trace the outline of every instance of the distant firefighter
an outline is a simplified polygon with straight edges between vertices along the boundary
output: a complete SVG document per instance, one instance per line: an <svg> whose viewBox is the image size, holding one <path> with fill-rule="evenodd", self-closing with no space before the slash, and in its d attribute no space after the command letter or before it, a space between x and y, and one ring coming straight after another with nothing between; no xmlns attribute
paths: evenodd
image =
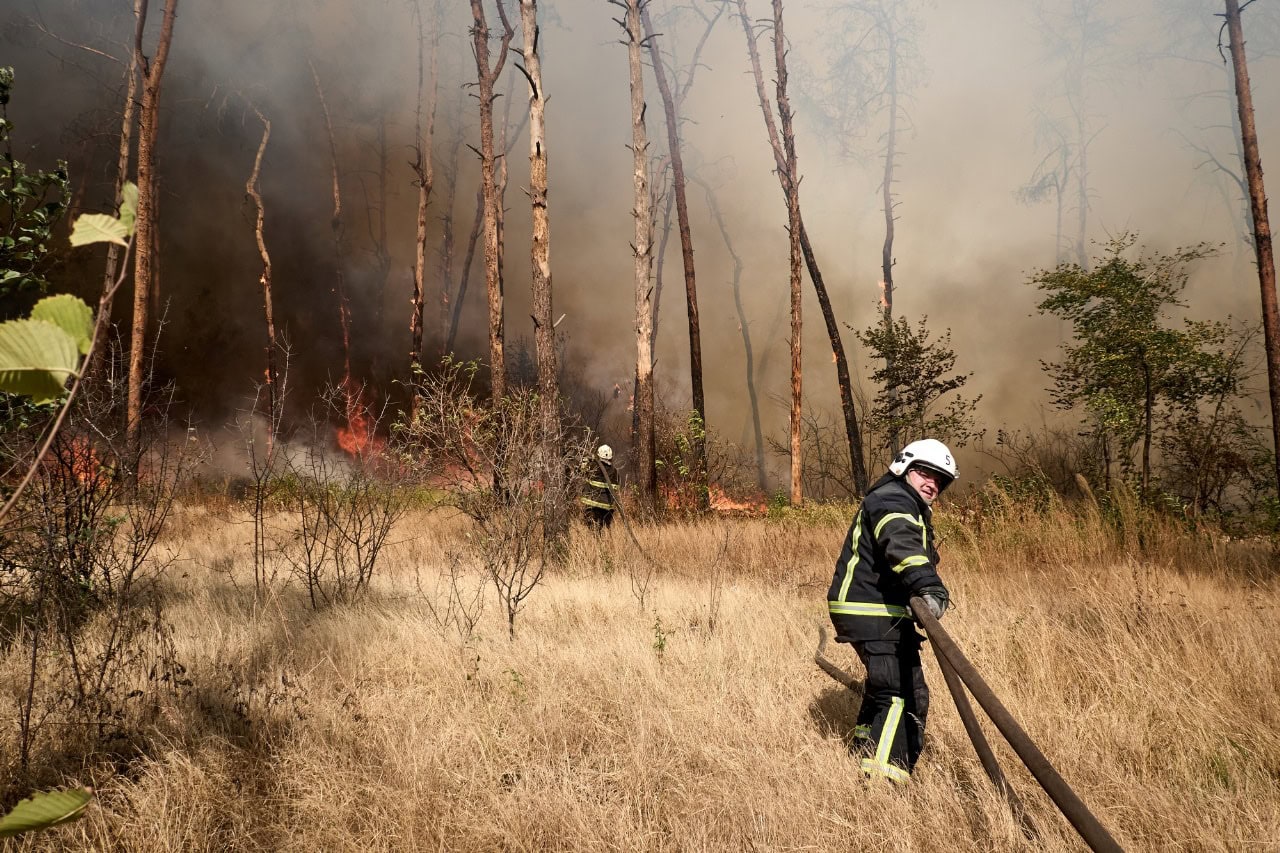
<svg viewBox="0 0 1280 853"><path fill-rule="evenodd" d="M613 452L609 445L601 444L596 451L596 459L587 461L586 480L586 488L580 502L583 506L587 523L597 531L610 526L615 507L613 494L616 490L617 478L612 464Z"/></svg>

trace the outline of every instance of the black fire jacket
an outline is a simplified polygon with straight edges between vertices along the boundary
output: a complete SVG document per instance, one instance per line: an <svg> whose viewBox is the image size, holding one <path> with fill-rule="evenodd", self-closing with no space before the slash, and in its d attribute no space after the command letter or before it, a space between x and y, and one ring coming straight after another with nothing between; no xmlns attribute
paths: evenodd
<svg viewBox="0 0 1280 853"><path fill-rule="evenodd" d="M839 640L849 642L900 639L901 628L910 626L909 597L926 587L943 584L936 569L939 558L932 526L931 509L906 481L887 473L867 493L846 537L828 594L829 612Z"/></svg>

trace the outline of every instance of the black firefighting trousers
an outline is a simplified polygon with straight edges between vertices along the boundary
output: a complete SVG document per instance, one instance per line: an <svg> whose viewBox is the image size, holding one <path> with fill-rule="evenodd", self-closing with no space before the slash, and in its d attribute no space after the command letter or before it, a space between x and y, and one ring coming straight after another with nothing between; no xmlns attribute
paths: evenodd
<svg viewBox="0 0 1280 853"><path fill-rule="evenodd" d="M899 640L854 642L854 647L867 672L862 702L856 722L855 737L863 758L860 768L868 775L888 778L896 782L906 782L923 749L925 724L929 706L929 693L921 663L920 648L925 638L908 630Z"/></svg>

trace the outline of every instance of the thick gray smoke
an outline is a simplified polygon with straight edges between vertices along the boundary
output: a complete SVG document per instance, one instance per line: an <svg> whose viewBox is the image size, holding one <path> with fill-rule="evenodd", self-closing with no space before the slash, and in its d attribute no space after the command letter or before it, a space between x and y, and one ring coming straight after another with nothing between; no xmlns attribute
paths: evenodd
<svg viewBox="0 0 1280 853"><path fill-rule="evenodd" d="M1198 316L1257 315L1256 285L1238 188L1217 164L1236 166L1227 78L1217 45L1218 3L982 0L976 3L909 3L919 24L897 176L896 310L952 330L961 368L976 372L970 388L984 396L980 417L992 427L1035 424L1048 404L1038 360L1052 356L1062 330L1036 313L1028 273L1056 263L1054 203L1024 204L1018 194L1050 152L1045 129L1080 119L1088 126L1088 241L1136 229L1155 250L1207 240L1227 244L1220 258L1199 267L1189 297ZM259 271L244 187L261 130L250 103L274 123L262 175L269 245L276 267L278 321L292 342L296 387L309 388L341 372L326 131L308 60L315 62L335 124L343 191L346 277L355 307L353 353L359 373L381 384L402 372L408 346L415 194L411 168L419 51L411 2L183 0L165 89L161 147L163 299L169 304L162 363L201 415L216 420L238 405L262 369ZM571 361L598 388L628 387L634 366L630 137L626 58L614 7L600 0L544 0L541 48L547 93L555 302ZM837 78L833 58L855 45L856 28L843 29L832 3L790 3L786 11L805 219L842 323L865 329L876 317L883 222L879 191L884 113L852 126L826 122L818 103L845 89L850 103L865 95L865 79ZM746 263L743 283L763 393L786 394L787 219L751 81L740 21L726 13L706 44L685 110L689 168L715 187L735 249ZM75 44L124 56L132 4L18 1L7 5L5 58L19 73L13 115L20 155L46 166L58 156L70 159L86 210L108 205L123 69ZM474 211L477 137L468 3L441 2L433 250L439 252L448 180L457 180L453 206L455 291ZM743 438L749 420L728 256L700 189L691 189L710 425L731 441ZM513 135L507 196L506 279L508 338L531 337L528 304L527 140ZM1280 95L1275 86L1276 9L1261 2L1245 13L1264 166L1280 159ZM657 356L661 389L675 406L687 400L687 344L678 242L673 232L667 255ZM833 406L834 372L816 301L806 290L806 392L815 408ZM663 39L686 64L702 31L699 17L666 15L667 0L653 0ZM477 256L464 308L464 350L483 354L483 280ZM1095 7L1082 73L1072 77L1070 11ZM525 85L511 59L500 88L510 97L513 134L525 105ZM650 78L648 125L655 157L666 147L660 101ZM68 265L63 278L91 292L94 262ZM778 434L785 428L785 407L767 403L766 428ZM1073 241L1077 204L1067 194L1065 240ZM845 328L858 374L871 369ZM761 44L772 88L772 47L765 32ZM437 4L421 0L430 33ZM752 15L768 15L768 3L750 0ZM163 4L152 0L153 32Z"/></svg>

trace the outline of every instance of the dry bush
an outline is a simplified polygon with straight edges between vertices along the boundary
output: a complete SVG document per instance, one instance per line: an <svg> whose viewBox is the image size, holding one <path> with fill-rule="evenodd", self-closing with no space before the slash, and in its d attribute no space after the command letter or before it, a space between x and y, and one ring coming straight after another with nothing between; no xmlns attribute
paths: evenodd
<svg viewBox="0 0 1280 853"><path fill-rule="evenodd" d="M3 792L4 799L34 780L47 780L89 753L130 753L172 694L189 686L161 609L159 583L175 556L160 544L181 483L194 461L185 442L169 442L166 425L167 395L153 397L148 408L159 414L144 424L142 443L131 451L124 437L123 389L108 382L85 388L9 519L0 546L0 646L4 651L4 677L11 685L17 716L0 729L11 787Z"/></svg>
<svg viewBox="0 0 1280 853"><path fill-rule="evenodd" d="M303 584L312 609L352 601L366 595L393 527L408 509L409 496L404 488L405 472L378 434L387 410L366 405L359 394L344 388L331 390L326 396L326 408L312 416L305 442L293 452L279 454L276 461L283 471L285 506L293 512L289 539L280 550L294 577ZM342 416L350 427L362 429L354 455L344 455L331 443L331 416ZM255 545L255 580L264 575ZM258 519L264 505L259 497L254 503L254 518Z"/></svg>
<svg viewBox="0 0 1280 853"><path fill-rule="evenodd" d="M502 603L509 636L514 637L516 618L542 579L548 563L559 555L561 545L552 531L555 516L573 504L582 487L579 479L569 476L593 452L589 434L562 422L554 425L555 435L547 436L537 391L516 386L507 397L495 402L480 399L474 383L479 363L445 360L440 373L419 378L413 415L397 429L397 443L405 464L414 466L418 475L442 490L442 502L461 511L474 525L465 539L468 557L484 568ZM556 448L553 458L543 458L547 447Z"/></svg>

